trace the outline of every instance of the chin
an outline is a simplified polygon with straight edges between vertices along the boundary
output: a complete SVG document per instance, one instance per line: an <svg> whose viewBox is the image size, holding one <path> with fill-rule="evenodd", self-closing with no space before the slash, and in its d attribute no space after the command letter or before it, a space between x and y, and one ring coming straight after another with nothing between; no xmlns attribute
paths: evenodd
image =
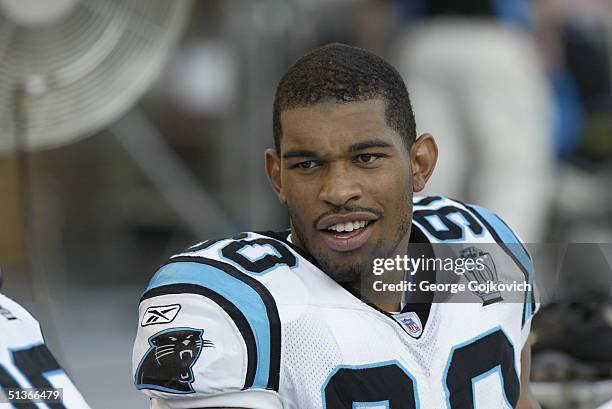
<svg viewBox="0 0 612 409"><path fill-rule="evenodd" d="M337 282L340 283L349 283L357 281L365 274L369 273L369 266L363 263L359 263L351 262L342 257L344 260L336 259L337 255L332 262L329 258L321 258L317 259L323 271Z"/></svg>
<svg viewBox="0 0 612 409"><path fill-rule="evenodd" d="M361 279L361 272L353 270L348 271L344 270L337 270L329 269L325 272L338 283L352 283Z"/></svg>

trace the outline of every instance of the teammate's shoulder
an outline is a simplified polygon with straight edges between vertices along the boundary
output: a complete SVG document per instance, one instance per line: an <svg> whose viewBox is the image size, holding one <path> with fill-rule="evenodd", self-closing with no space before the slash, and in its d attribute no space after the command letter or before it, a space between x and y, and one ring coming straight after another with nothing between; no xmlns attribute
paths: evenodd
<svg viewBox="0 0 612 409"><path fill-rule="evenodd" d="M61 385L63 392L62 403L61 407L69 409L73 408L88 409L89 407L66 373L46 346L38 321L20 304L0 292L0 384L22 392L33 385L38 386L45 386L40 380L52 373L55 385ZM34 405L24 405L23 407L37 407Z"/></svg>
<svg viewBox="0 0 612 409"><path fill-rule="evenodd" d="M0 319L6 322L21 326L25 325L33 329L34 332L40 333L40 328L37 320L23 307L18 303L4 294L0 293Z"/></svg>
<svg viewBox="0 0 612 409"><path fill-rule="evenodd" d="M42 342L42 334L40 326L38 322L25 308L15 301L4 294L0 293L0 339L0 345L10 346L13 348L19 348L25 345L36 344Z"/></svg>
<svg viewBox="0 0 612 409"><path fill-rule="evenodd" d="M13 300L7 296L0 292L0 316L4 317L8 320L16 320L19 316L30 315L23 307Z"/></svg>

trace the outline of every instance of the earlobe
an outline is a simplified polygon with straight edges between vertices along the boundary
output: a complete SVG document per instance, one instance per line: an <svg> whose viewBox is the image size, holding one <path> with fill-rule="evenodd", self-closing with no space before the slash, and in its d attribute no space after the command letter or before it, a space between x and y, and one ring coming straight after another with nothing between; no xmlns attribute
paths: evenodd
<svg viewBox="0 0 612 409"><path fill-rule="evenodd" d="M438 147L432 135L428 134L423 134L415 141L411 149L411 162L413 175L413 189L415 192L419 192L423 190L428 180L431 176L434 170L437 161L438 153Z"/></svg>
<svg viewBox="0 0 612 409"><path fill-rule="evenodd" d="M284 204L285 203L285 199L282 187L281 170L281 160L280 158L274 149L266 149L265 154L265 169L268 179L280 202Z"/></svg>

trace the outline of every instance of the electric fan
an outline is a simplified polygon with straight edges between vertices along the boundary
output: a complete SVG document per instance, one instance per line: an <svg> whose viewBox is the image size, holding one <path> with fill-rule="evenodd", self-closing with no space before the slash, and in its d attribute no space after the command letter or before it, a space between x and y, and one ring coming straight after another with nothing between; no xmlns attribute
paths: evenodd
<svg viewBox="0 0 612 409"><path fill-rule="evenodd" d="M190 4L187 0L0 0L0 151L33 150L55 147L86 136L107 125L127 111L146 90L160 71L184 25Z"/></svg>

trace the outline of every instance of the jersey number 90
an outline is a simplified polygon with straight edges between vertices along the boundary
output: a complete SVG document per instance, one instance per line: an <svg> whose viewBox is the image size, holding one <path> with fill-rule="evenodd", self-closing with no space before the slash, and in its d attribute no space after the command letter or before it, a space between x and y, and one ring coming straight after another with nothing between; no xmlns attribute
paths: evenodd
<svg viewBox="0 0 612 409"><path fill-rule="evenodd" d="M501 329L497 329L453 348L446 366L442 382L446 397L447 409L475 409L474 391L473 386L476 381L495 372L499 373L502 384L503 397L508 407L514 408L518 400L520 389L520 384L514 364L514 350L508 338ZM331 374L323 386L323 408L328 409L366 408L403 409L419 409L420 405L415 378L395 360L370 365L360 366L339 366Z"/></svg>

